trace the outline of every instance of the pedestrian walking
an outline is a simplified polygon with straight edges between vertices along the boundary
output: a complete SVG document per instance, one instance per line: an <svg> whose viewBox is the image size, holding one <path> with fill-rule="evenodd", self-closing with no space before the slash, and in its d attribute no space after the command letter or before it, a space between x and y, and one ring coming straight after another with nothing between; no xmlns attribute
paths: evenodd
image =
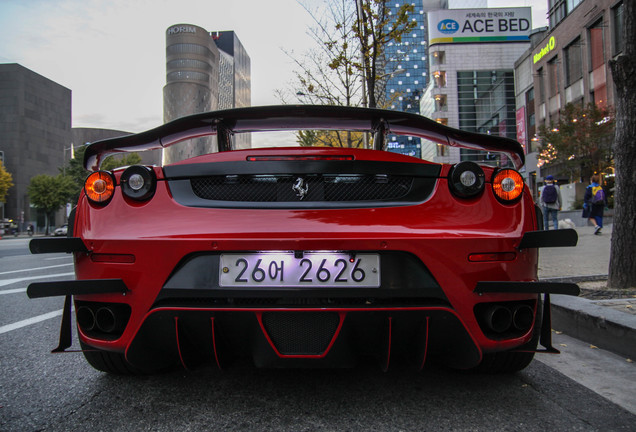
<svg viewBox="0 0 636 432"><path fill-rule="evenodd" d="M558 229L558 213L562 208L562 200L559 186L552 175L548 175L545 179L545 185L541 194L541 199L544 221L544 229L549 230L549 221L552 220L553 224L553 229Z"/></svg>
<svg viewBox="0 0 636 432"><path fill-rule="evenodd" d="M603 215L606 202L605 192L600 184L600 177L598 174L594 174L590 180L591 184L587 187L584 195L583 214L583 218L587 218L595 225L594 234L599 236L603 227Z"/></svg>

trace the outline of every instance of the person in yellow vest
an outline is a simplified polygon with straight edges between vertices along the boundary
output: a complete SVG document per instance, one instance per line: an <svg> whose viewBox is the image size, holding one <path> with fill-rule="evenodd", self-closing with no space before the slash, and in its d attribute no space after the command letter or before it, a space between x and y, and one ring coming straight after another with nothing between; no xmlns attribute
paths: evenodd
<svg viewBox="0 0 636 432"><path fill-rule="evenodd" d="M588 218L595 226L594 234L599 236L603 227L603 214L606 203L605 193L600 183L600 177L598 174L594 174L591 178L591 183L586 189L584 197L583 214L582 213L583 218Z"/></svg>

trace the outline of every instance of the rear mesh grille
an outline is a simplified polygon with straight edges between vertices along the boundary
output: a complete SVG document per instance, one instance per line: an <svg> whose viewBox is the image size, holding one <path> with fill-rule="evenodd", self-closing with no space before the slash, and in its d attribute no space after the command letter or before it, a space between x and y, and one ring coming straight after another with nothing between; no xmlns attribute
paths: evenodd
<svg viewBox="0 0 636 432"><path fill-rule="evenodd" d="M229 175L198 177L190 179L193 192L198 197L206 200L240 202L297 202L301 201L344 202L390 200L397 200L404 197L410 192L413 182L413 176L404 176L377 174L373 175L361 174L318 174L314 175L293 176L289 175Z"/></svg>
<svg viewBox="0 0 636 432"><path fill-rule="evenodd" d="M340 320L339 314L332 312L267 312L262 315L263 324L267 333L278 351L284 355L319 355L326 351L338 327Z"/></svg>

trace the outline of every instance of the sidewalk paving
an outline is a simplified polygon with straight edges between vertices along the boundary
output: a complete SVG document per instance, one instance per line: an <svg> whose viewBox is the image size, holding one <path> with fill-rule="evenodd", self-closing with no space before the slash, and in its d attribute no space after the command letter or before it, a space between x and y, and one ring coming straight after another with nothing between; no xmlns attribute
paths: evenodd
<svg viewBox="0 0 636 432"><path fill-rule="evenodd" d="M595 236L593 227L576 227L579 238L577 246L572 248L542 248L539 253L539 276L540 280L569 281L577 283L589 298L555 295L551 296L552 304L552 327L578 339L627 357L636 360L636 297L616 291L609 299L594 299L594 293L607 294L606 282L608 273L612 224L603 228L602 234Z"/></svg>

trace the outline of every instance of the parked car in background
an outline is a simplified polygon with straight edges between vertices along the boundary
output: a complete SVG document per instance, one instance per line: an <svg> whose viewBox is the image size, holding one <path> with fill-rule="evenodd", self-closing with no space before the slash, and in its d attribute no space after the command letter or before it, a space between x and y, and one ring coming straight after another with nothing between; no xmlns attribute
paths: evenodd
<svg viewBox="0 0 636 432"><path fill-rule="evenodd" d="M67 235L68 225L66 224L59 227L54 230L54 236L65 236Z"/></svg>
<svg viewBox="0 0 636 432"><path fill-rule="evenodd" d="M90 365L110 373L150 373L181 365L189 369L203 362L223 366L238 357L249 357L258 367L345 367L370 357L386 369L399 357L407 358L419 370L431 359L455 368L509 373L527 367L536 351L556 352L550 342L550 293L578 295L576 284L537 281L538 247L576 245L575 230L542 231L542 216L518 171L524 163L524 149L514 140L456 130L415 114L374 109L330 106L279 106L243 108L205 113L179 119L143 133L96 142L86 148L84 166L92 171L69 221L69 237L31 240L32 253L73 252L77 280L32 283L27 290L29 297L66 296L58 353L71 346L71 307L74 303L81 347ZM116 152L156 149L213 134L219 151L163 166L132 166L111 171L99 171L99 163ZM337 141L367 133L372 148L301 147L233 149L233 134L309 130ZM388 134L415 136L426 144L458 147L506 155L487 165L474 162L438 163L385 151Z"/></svg>

